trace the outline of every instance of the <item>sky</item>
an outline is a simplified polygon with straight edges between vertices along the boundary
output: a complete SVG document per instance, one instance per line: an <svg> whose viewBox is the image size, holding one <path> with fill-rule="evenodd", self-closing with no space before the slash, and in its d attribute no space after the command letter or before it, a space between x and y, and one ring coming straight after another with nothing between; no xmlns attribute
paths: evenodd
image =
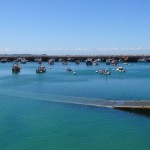
<svg viewBox="0 0 150 150"><path fill-rule="evenodd" d="M122 54L143 54L145 55L150 54L150 0L0 0L0 54L37 54L60 55L90 55L113 54L117 55Z"/></svg>

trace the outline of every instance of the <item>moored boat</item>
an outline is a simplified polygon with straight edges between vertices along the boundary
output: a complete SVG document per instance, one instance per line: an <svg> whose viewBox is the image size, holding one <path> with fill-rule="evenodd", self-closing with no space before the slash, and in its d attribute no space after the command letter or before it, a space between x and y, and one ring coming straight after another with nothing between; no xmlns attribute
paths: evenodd
<svg viewBox="0 0 150 150"><path fill-rule="evenodd" d="M76 59L75 64L79 65L80 64L80 60L77 60Z"/></svg>
<svg viewBox="0 0 150 150"><path fill-rule="evenodd" d="M97 70L96 73L107 75L110 75L112 73L107 69L103 69L101 70Z"/></svg>
<svg viewBox="0 0 150 150"><path fill-rule="evenodd" d="M139 61L137 62L141 62L144 63L148 62L146 58L141 58L137 60Z"/></svg>
<svg viewBox="0 0 150 150"><path fill-rule="evenodd" d="M42 73L46 72L46 67L45 66L41 66L36 69L36 73Z"/></svg>
<svg viewBox="0 0 150 150"><path fill-rule="evenodd" d="M49 59L48 62L49 65L54 65L55 60L53 59Z"/></svg>
<svg viewBox="0 0 150 150"><path fill-rule="evenodd" d="M93 64L92 61L92 59L88 58L86 61L86 65L88 66Z"/></svg>
<svg viewBox="0 0 150 150"><path fill-rule="evenodd" d="M28 62L28 60L24 58L21 58L20 63L24 64Z"/></svg>
<svg viewBox="0 0 150 150"><path fill-rule="evenodd" d="M118 65L118 61L116 60L112 60L111 63L113 66L117 66Z"/></svg>
<svg viewBox="0 0 150 150"><path fill-rule="evenodd" d="M65 68L66 71L71 72L73 70L70 68Z"/></svg>
<svg viewBox="0 0 150 150"><path fill-rule="evenodd" d="M122 67L118 67L116 70L116 71L121 72L125 72L125 69Z"/></svg>
<svg viewBox="0 0 150 150"><path fill-rule="evenodd" d="M99 65L97 61L94 61L93 60L92 65L96 65L95 66Z"/></svg>
<svg viewBox="0 0 150 150"><path fill-rule="evenodd" d="M14 64L12 68L12 72L20 72L21 67L20 66L17 62L16 64Z"/></svg>
<svg viewBox="0 0 150 150"><path fill-rule="evenodd" d="M7 61L7 59L1 59L0 63L1 62L2 63L6 63Z"/></svg>

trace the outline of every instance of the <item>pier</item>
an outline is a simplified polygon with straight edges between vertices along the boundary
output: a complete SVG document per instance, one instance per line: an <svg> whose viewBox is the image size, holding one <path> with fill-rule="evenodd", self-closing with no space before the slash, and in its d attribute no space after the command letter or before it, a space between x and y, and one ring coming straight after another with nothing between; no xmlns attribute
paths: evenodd
<svg viewBox="0 0 150 150"><path fill-rule="evenodd" d="M87 100L79 99L76 99L72 100L65 100L61 101L57 100L52 102L54 102L70 104L80 105L83 106L87 106L101 108L108 108L121 110L142 115L150 117L150 100L96 100L98 99L94 100L89 99Z"/></svg>
<svg viewBox="0 0 150 150"><path fill-rule="evenodd" d="M150 100L108 100L96 98L76 97L74 96L54 95L52 94L46 94L40 93L40 95L35 94L37 93L27 91L22 92L20 91L19 93L11 90L9 91L10 90L4 91L6 90L1 90L0 93L2 95L6 95L13 96L17 97L21 99L23 98L36 100L52 102L53 103L58 103L75 105L86 106L101 108L106 108L123 110L125 111L132 112L136 113L143 114L150 117Z"/></svg>
<svg viewBox="0 0 150 150"><path fill-rule="evenodd" d="M116 109L121 111L125 111L129 113L132 113L145 116L148 117L150 117L150 100L127 100L129 101L125 100L85 100L77 99L79 100L75 99L77 100L65 100L61 101L57 100L56 101L50 100L51 102L55 102L69 104L85 106L95 107L99 108L103 108Z"/></svg>
<svg viewBox="0 0 150 150"><path fill-rule="evenodd" d="M82 105L97 107L111 108L122 109L150 109L150 100L103 100L97 99L91 100L93 99L87 99L86 101L86 98L82 99L84 98L79 99L81 98L75 98L77 99L63 100L54 100L54 102L66 103Z"/></svg>

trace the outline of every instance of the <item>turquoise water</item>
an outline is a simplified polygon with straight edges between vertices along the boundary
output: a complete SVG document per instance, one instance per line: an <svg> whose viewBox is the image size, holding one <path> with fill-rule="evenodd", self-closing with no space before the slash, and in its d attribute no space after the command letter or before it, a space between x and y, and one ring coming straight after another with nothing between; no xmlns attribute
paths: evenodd
<svg viewBox="0 0 150 150"><path fill-rule="evenodd" d="M123 66L126 70L125 74L112 71L112 75L108 76L95 74L95 71L99 69L109 68L111 70L115 67L111 66L106 66L103 62L98 66L87 67L83 62L81 65L76 65L72 62L69 66L65 66L60 63L56 63L49 70L49 66L45 63L47 67L47 72L44 74L36 74L35 69L39 66L35 63L22 64L22 71L18 74L12 74L11 69L12 65L12 63L0 64L0 148L3 150L54 150L105 150L128 150L132 149L141 150L145 150L149 149L150 145L149 141L150 137L150 118L132 113L117 110L102 108L100 108L53 102L58 100L63 102L65 100L76 101L76 99L87 100L97 99L136 100L140 99L145 100L150 100L150 63L133 63ZM65 72L64 67L70 67L75 70L76 70L77 76L72 75L70 72Z"/></svg>

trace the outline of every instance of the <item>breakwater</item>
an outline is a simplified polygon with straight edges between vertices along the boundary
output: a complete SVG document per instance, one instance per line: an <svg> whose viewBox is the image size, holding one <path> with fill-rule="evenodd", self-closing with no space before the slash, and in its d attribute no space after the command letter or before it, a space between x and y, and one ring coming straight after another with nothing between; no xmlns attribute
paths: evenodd
<svg viewBox="0 0 150 150"><path fill-rule="evenodd" d="M31 61L35 61L36 58L42 58L42 61L48 61L50 59L54 59L56 61L62 60L67 61L67 60L70 61L75 62L73 61L79 60L84 61L90 58L90 59L94 60L99 59L103 62L104 62L108 59L112 59L119 60L127 62L138 62L138 59L146 58L148 61L149 63L150 61L150 55L31 55L20 54L16 55L0 55L0 60L5 59L7 59L9 61L13 61L19 57L27 59L27 60L33 62Z"/></svg>

